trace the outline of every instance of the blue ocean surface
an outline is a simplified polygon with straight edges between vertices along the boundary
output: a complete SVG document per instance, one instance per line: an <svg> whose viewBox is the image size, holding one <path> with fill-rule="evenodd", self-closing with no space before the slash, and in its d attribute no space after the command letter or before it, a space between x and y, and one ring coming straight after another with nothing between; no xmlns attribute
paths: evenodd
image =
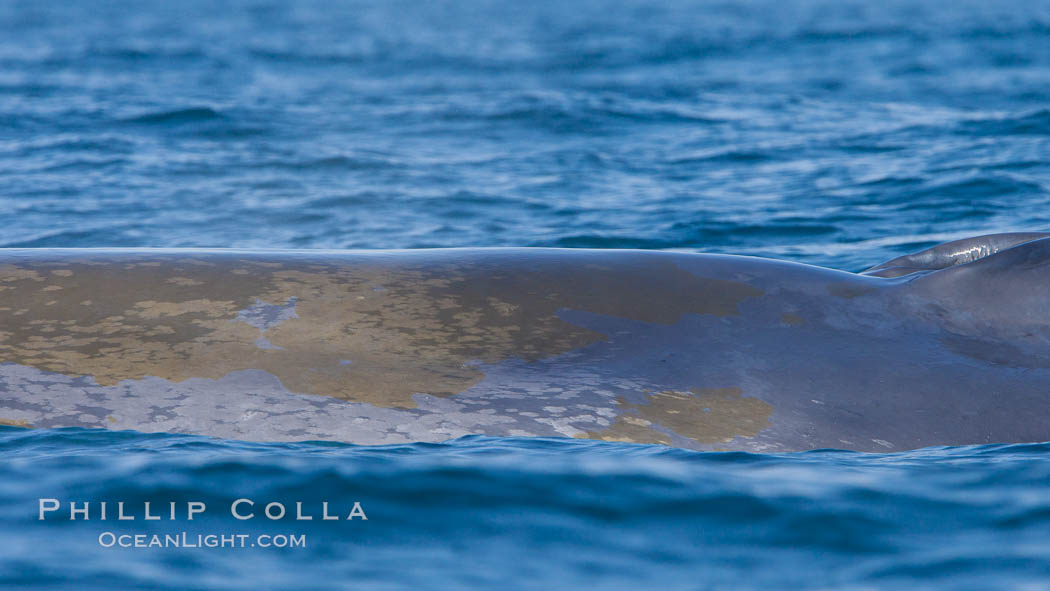
<svg viewBox="0 0 1050 591"><path fill-rule="evenodd" d="M0 519L5 524L0 565L9 588L100 589L325 589L887 589L1042 589L1050 582L1050 444L930 448L907 453L875 454L829 450L790 454L704 453L666 447L561 439L467 437L443 443L368 447L329 443L257 444L175 435L64 429L39 431L0 427ZM303 536L303 546L279 548L250 547L261 536ZM208 535L246 536L246 546L207 547L202 540ZM90 501L88 519L70 520L70 501ZM263 507L277 501L287 510L283 519L267 519ZM170 535L202 547L148 545ZM59 501L62 507L39 518L40 497ZM115 536L141 535L143 547L121 547ZM186 520L188 502L203 502L206 510ZM356 501L366 518L346 519ZM134 520L116 520L117 501ZM143 521L146 501L159 520ZM239 499L249 500L235 507L244 520L233 518L230 506ZM102 500L109 501L107 520L99 519ZM323 502L338 519L323 521ZM176 520L169 519L171 502L176 503Z"/></svg>
<svg viewBox="0 0 1050 591"><path fill-rule="evenodd" d="M406 248L460 246L532 246L667 249L769 256L854 271L939 242L983 233L1050 229L1050 1L621 0L368 2L295 0L0 2L0 247L89 247ZM0 584L3 588L96 589L570 589L1050 589L1050 449L1044 444L925 449L896 455L824 451L782 455L707 453L594 441L468 438L443 443L370 448L324 443L262 444L173 435L0 427ZM116 535L183 534L192 542L198 535L305 536L305 547L119 547ZM322 502L344 517L358 501L369 519L322 520ZM256 503L252 520L232 517L229 505L241 497ZM143 520L145 501L164 512L175 501L178 519ZM69 502L90 503L91 520L69 520ZM273 522L261 514L268 502L280 502L290 515ZM41 499L56 499L62 507L38 519ZM124 502L136 521L113 519L116 502ZM187 505L197 501L208 509L189 521ZM312 520L292 519L298 501Z"/></svg>

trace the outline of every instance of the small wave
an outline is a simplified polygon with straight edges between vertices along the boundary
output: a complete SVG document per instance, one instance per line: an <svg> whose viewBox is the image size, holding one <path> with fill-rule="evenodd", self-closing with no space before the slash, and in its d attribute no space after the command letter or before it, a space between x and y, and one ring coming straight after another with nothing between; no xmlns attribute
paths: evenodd
<svg viewBox="0 0 1050 591"><path fill-rule="evenodd" d="M384 169L397 167L398 163L389 158L381 156L351 155L333 155L317 157L306 157L298 159L265 160L251 163L249 167L268 170L275 169L287 169L305 172L314 171L325 171L340 170L351 171Z"/></svg>
<svg viewBox="0 0 1050 591"><path fill-rule="evenodd" d="M668 162L677 165L684 164L715 163L757 163L769 161L775 158L774 152L769 150L727 149L714 149L691 154L677 156Z"/></svg>
<svg viewBox="0 0 1050 591"><path fill-rule="evenodd" d="M91 59L104 58L134 61L147 60L188 60L206 57L206 53L200 47L168 47L161 45L111 45L91 47L84 52L84 59Z"/></svg>
<svg viewBox="0 0 1050 591"><path fill-rule="evenodd" d="M986 119L965 122L959 125L959 131L968 135L991 137L1017 135L1037 135L1050 136L1050 109L1042 109L1021 114L991 119Z"/></svg>
<svg viewBox="0 0 1050 591"><path fill-rule="evenodd" d="M1003 174L995 174L955 180L946 180L915 192L912 197L939 197L948 201L988 198L1032 192L1038 193L1044 189L1039 184Z"/></svg>
<svg viewBox="0 0 1050 591"><path fill-rule="evenodd" d="M209 107L190 107L179 109L153 111L140 115L123 119L124 122L129 123L152 125L171 125L202 122L227 119L225 115L218 111Z"/></svg>
<svg viewBox="0 0 1050 591"><path fill-rule="evenodd" d="M129 154L133 152L136 144L132 139L120 135L100 134L67 134L47 137L32 141L20 142L10 151L20 157L32 158L41 154L90 153L98 153Z"/></svg>
<svg viewBox="0 0 1050 591"><path fill-rule="evenodd" d="M0 247L11 248L34 248L91 246L99 244L105 244L116 247L125 246L136 246L141 237L137 232L126 227L107 227L97 228L83 228L75 227L37 232L28 236L14 237L5 241L0 241Z"/></svg>
<svg viewBox="0 0 1050 591"><path fill-rule="evenodd" d="M582 131L596 132L626 121L644 125L675 123L708 124L718 123L722 120L708 114L700 106L643 100L615 95L585 95L554 93L524 93L504 97L493 105L457 106L442 110L444 120L481 119L496 122L519 122L567 132Z"/></svg>

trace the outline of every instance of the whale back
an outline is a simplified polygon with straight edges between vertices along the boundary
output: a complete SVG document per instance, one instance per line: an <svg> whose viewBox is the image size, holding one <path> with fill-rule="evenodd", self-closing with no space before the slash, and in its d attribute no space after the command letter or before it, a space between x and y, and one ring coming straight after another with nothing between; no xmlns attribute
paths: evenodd
<svg viewBox="0 0 1050 591"><path fill-rule="evenodd" d="M675 445L697 449L796 450L835 447L882 452L942 444L1050 440L1050 324L1047 320L1050 236L1029 234L970 240L970 256L957 243L903 262L923 269L889 279L759 258L709 254L541 249L327 252L9 250L0 252L0 424L45 427L72 426L183 432L255 440L325 439L364 444L440 441L462 435L569 437Z"/></svg>

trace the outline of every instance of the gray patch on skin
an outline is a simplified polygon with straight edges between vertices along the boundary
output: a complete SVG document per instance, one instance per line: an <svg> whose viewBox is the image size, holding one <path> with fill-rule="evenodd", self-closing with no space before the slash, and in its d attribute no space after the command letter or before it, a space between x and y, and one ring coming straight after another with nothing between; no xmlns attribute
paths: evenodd
<svg viewBox="0 0 1050 591"><path fill-rule="evenodd" d="M307 439L331 439L371 444L402 443L413 440L396 432L396 427L417 417L413 411L383 409L321 397L293 394L284 389L274 376L259 370L236 371L218 380L195 378L176 383L154 377L137 380L126 380L115 386L105 387L60 375L14 364L0 365L0 413L6 418L26 421L34 427L80 426L131 429L147 432L170 432L193 433L238 439L283 441ZM105 404L96 402L101 396Z"/></svg>
<svg viewBox="0 0 1050 591"><path fill-rule="evenodd" d="M297 298L293 296L284 304L269 304L256 298L256 303L245 309L239 311L235 321L243 322L264 331L274 327L286 320L299 317L294 309Z"/></svg>
<svg viewBox="0 0 1050 591"><path fill-rule="evenodd" d="M289 319L298 318L295 308L297 298L293 296L284 304L270 304L262 301L257 298L252 306L239 311L233 322L243 322L260 330L260 337L254 342L258 348L266 350L283 350L283 348L275 345L268 340L264 334L268 329L272 328Z"/></svg>
<svg viewBox="0 0 1050 591"><path fill-rule="evenodd" d="M333 440L372 445L423 441L436 442L471 434L550 436L569 435L576 431L566 424L554 429L544 417L530 418L516 413L508 415L494 408L478 393L462 400L417 394L418 409L381 408L368 404L290 392L273 375L261 370L235 371L219 379L191 378L178 383L156 377L123 381L114 386L101 386L88 377L71 377L16 364L0 364L0 416L10 420L23 420L38 428L72 426L202 434L235 439L268 441ZM516 387L494 395L541 401L543 395ZM585 420L601 409L591 408L576 420Z"/></svg>
<svg viewBox="0 0 1050 591"><path fill-rule="evenodd" d="M590 431L608 428L618 415L616 398L628 396L652 386L649 382L611 374L605 364L608 355L601 345L592 345L583 349L531 363L520 359L511 359L494 364L475 363L485 376L480 383L450 398L444 399L420 395L414 397L420 408L429 408L434 401L455 405L461 412L482 413L500 417L499 430L483 432L490 435L510 435L514 432L528 432L534 436L555 437L575 437Z"/></svg>

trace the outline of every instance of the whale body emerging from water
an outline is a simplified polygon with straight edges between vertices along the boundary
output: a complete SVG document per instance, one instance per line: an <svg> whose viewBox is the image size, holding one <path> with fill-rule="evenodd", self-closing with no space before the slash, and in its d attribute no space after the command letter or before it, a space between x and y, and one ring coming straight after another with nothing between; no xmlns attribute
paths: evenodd
<svg viewBox="0 0 1050 591"><path fill-rule="evenodd" d="M646 251L534 249L460 249L400 251L0 250L0 423L30 427L72 426L188 433L259 441L333 440L362 444L440 441L465 435L569 437L662 444L704 450L788 451L821 448L890 451L928 446L1050 440L1050 233L997 234L952 242L885 263L860 274L762 258Z"/></svg>

